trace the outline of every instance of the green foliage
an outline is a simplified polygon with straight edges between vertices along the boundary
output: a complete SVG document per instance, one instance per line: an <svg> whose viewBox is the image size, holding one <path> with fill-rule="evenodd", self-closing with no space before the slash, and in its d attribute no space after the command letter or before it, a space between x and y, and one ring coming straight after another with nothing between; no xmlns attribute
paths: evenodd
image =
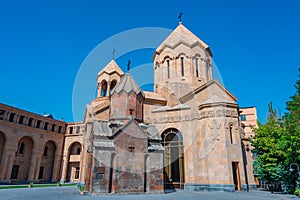
<svg viewBox="0 0 300 200"><path fill-rule="evenodd" d="M295 85L296 93L290 97L290 100L286 102L288 112L281 118L277 117L276 110L272 108L272 103L268 104L269 110L269 115L265 124L259 124L258 128L253 130L256 134L254 138L251 142L255 149L252 151L258 155L258 157L254 164L254 169L256 174L259 174L260 179L270 182L278 182L282 181L290 185L290 190L299 192L296 188L296 182L298 178L298 173L296 170L292 173L288 170L291 163L295 163L300 164L300 88L300 80L298 80ZM299 70L298 68L300 75L300 67Z"/></svg>

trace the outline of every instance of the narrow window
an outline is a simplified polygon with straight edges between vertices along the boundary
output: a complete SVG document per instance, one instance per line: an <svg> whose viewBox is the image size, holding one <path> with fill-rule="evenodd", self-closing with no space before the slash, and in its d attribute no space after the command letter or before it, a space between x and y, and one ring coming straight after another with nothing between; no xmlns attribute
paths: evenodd
<svg viewBox="0 0 300 200"><path fill-rule="evenodd" d="M78 179L79 179L79 175L80 167L76 167L75 169L76 169L75 173L75 177L73 178Z"/></svg>
<svg viewBox="0 0 300 200"><path fill-rule="evenodd" d="M48 146L45 146L44 150L43 155L44 156L46 157L48 152Z"/></svg>
<svg viewBox="0 0 300 200"><path fill-rule="evenodd" d="M18 178L19 166L20 165L13 165L10 179L17 179Z"/></svg>
<svg viewBox="0 0 300 200"><path fill-rule="evenodd" d="M77 149L76 155L80 155L81 151L81 148L79 146Z"/></svg>
<svg viewBox="0 0 300 200"><path fill-rule="evenodd" d="M41 121L39 120L38 119L36 126L36 128L40 128Z"/></svg>
<svg viewBox="0 0 300 200"><path fill-rule="evenodd" d="M9 118L9 122L14 122L15 113L11 113Z"/></svg>
<svg viewBox="0 0 300 200"><path fill-rule="evenodd" d="M184 76L184 59L185 58L181 57L181 75Z"/></svg>
<svg viewBox="0 0 300 200"><path fill-rule="evenodd" d="M0 110L0 120L3 120L4 119L4 115L5 111L4 110Z"/></svg>
<svg viewBox="0 0 300 200"><path fill-rule="evenodd" d="M233 134L232 131L233 127L232 123L229 127L230 139L232 145L233 143Z"/></svg>
<svg viewBox="0 0 300 200"><path fill-rule="evenodd" d="M28 126L32 126L33 118L29 118L28 122Z"/></svg>
<svg viewBox="0 0 300 200"><path fill-rule="evenodd" d="M195 62L197 63L195 63L196 67L196 77L199 77L199 72L198 65L198 61L199 59L197 57Z"/></svg>
<svg viewBox="0 0 300 200"><path fill-rule="evenodd" d="M171 61L167 60L167 71L168 79L170 79L170 62Z"/></svg>
<svg viewBox="0 0 300 200"><path fill-rule="evenodd" d="M38 179L43 179L44 166L40 166L39 175L38 174Z"/></svg>
<svg viewBox="0 0 300 200"><path fill-rule="evenodd" d="M19 147L19 152L17 153L21 154L25 154L24 153L25 144L22 142Z"/></svg>
<svg viewBox="0 0 300 200"><path fill-rule="evenodd" d="M24 120L24 116L20 116L19 120L19 124L23 124Z"/></svg>
<svg viewBox="0 0 300 200"><path fill-rule="evenodd" d="M54 132L55 130L55 124L53 124L51 128L51 131Z"/></svg>
<svg viewBox="0 0 300 200"><path fill-rule="evenodd" d="M46 122L44 126L44 130L47 130L48 128L48 124L50 123Z"/></svg>
<svg viewBox="0 0 300 200"><path fill-rule="evenodd" d="M62 129L62 126L59 126L58 129L58 133L61 133Z"/></svg>
<svg viewBox="0 0 300 200"><path fill-rule="evenodd" d="M70 127L69 130L69 134L72 134L73 132L73 127Z"/></svg>
<svg viewBox="0 0 300 200"><path fill-rule="evenodd" d="M132 116L134 115L134 109L129 109L129 113L131 117Z"/></svg>

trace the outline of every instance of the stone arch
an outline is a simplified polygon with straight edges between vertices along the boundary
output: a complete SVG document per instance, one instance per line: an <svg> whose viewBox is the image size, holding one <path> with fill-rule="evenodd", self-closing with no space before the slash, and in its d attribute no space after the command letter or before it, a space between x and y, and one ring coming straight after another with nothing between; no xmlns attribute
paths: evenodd
<svg viewBox="0 0 300 200"><path fill-rule="evenodd" d="M57 145L54 141L50 140L46 142L44 146L44 150L38 176L38 179L43 182L51 182L53 174L54 163L56 155Z"/></svg>
<svg viewBox="0 0 300 200"><path fill-rule="evenodd" d="M107 95L107 91L108 85L106 80L102 80L101 83L101 94L100 92L101 96L102 97L108 96Z"/></svg>
<svg viewBox="0 0 300 200"><path fill-rule="evenodd" d="M110 84L110 94L111 92L115 87L117 84L117 80L113 79Z"/></svg>
<svg viewBox="0 0 300 200"><path fill-rule="evenodd" d="M5 146L6 140L5 134L0 131L0 165L1 167L2 159L3 155Z"/></svg>
<svg viewBox="0 0 300 200"><path fill-rule="evenodd" d="M28 177L30 170L33 166L31 166L32 154L32 153L34 146L34 142L32 138L28 136L24 136L19 140L18 145L18 146L14 160L10 179L20 182L27 182L29 177Z"/></svg>
<svg viewBox="0 0 300 200"><path fill-rule="evenodd" d="M68 152L69 158L67 171L67 175L66 180L72 182L78 182L80 177L80 159L82 147L81 143L77 141L75 141L69 145Z"/></svg>
<svg viewBox="0 0 300 200"><path fill-rule="evenodd" d="M168 128L161 134L162 140L162 142L161 142L165 149L164 163L165 163L164 169L165 177L165 187L168 188L183 188L184 182L184 154L183 137L181 133L178 129L174 128Z"/></svg>

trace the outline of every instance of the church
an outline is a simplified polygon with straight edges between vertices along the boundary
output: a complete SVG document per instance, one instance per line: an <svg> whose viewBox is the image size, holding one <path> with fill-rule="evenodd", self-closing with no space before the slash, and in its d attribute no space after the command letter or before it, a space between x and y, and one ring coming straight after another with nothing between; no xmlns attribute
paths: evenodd
<svg viewBox="0 0 300 200"><path fill-rule="evenodd" d="M30 147L26 168L31 174L24 179L40 182L44 180L67 182L78 182L85 185L85 190L92 194L113 193L162 193L168 188L172 189L176 188L192 191L246 191L256 189L253 173L251 152L248 148L250 144L246 137L240 121L240 108L236 102L237 98L212 76L212 53L208 45L200 39L180 22L170 35L156 48L153 57L154 87L152 92L142 90L131 75L129 70L124 73L113 58L97 75L97 96L86 108L83 122L65 123L42 117L43 131L56 133L41 138L41 134L33 132L27 134L40 134L26 137L30 145L23 141L23 148L20 142L21 135L15 138L16 144L10 147L12 152L16 152ZM9 135L4 132L19 132L8 123L20 122L20 115L16 114L11 118L12 109L0 105L0 140L0 149L1 169L6 169L0 173L0 180L8 180L13 177L18 182L18 170L22 170L17 162L21 159L12 153L7 158L5 150ZM30 118L25 116L21 123L23 126L37 128L36 119L28 125ZM44 142L41 151L45 154L38 156L34 139ZM51 169L41 168L43 162L47 162ZM42 138L46 138L51 142L45 153L46 141ZM47 160L47 151L50 152L51 158ZM46 171L48 175L47 179L42 179ZM39 159L37 163L32 161Z"/></svg>

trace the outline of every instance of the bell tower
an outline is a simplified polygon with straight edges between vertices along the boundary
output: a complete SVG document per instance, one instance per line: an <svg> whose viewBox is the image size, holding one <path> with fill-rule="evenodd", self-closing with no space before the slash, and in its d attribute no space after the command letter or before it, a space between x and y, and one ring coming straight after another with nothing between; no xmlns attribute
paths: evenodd
<svg viewBox="0 0 300 200"><path fill-rule="evenodd" d="M159 93L164 87L173 82L186 84L192 86L190 87L196 88L212 80L212 54L208 45L206 44L183 25L181 21L177 27L165 40L156 50L153 57L154 65L154 91Z"/></svg>
<svg viewBox="0 0 300 200"><path fill-rule="evenodd" d="M111 92L120 80L121 78L124 74L123 72L113 58L110 63L105 66L104 69L99 72L97 78L97 98L100 97L109 97Z"/></svg>

